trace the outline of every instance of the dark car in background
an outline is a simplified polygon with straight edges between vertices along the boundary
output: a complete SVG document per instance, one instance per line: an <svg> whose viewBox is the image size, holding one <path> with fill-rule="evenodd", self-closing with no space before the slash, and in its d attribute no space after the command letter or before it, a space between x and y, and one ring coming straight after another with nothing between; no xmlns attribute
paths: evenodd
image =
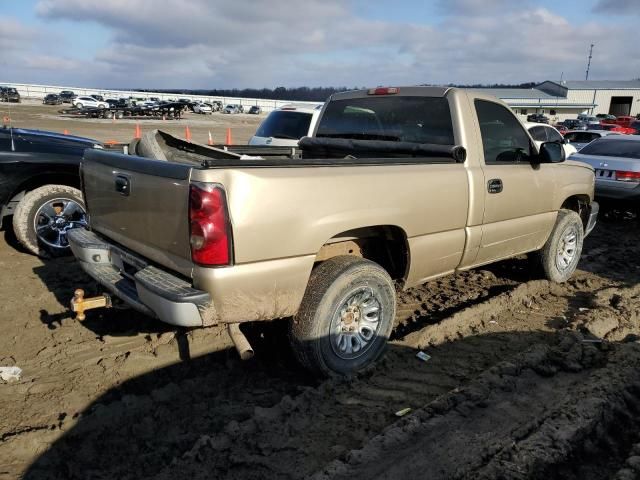
<svg viewBox="0 0 640 480"><path fill-rule="evenodd" d="M0 101L5 102L20 103L21 101L20 95L16 88L3 86L0 89Z"/></svg>
<svg viewBox="0 0 640 480"><path fill-rule="evenodd" d="M549 124L549 117L548 117L543 114L531 114L527 116L527 120L528 122Z"/></svg>
<svg viewBox="0 0 640 480"><path fill-rule="evenodd" d="M566 126L569 130L586 130L587 128L586 123L581 120L575 119L567 119L561 122L561 123Z"/></svg>
<svg viewBox="0 0 640 480"><path fill-rule="evenodd" d="M59 95L55 94L48 94L44 97L43 102L43 104L48 105L59 105L63 103L62 99Z"/></svg>
<svg viewBox="0 0 640 480"><path fill-rule="evenodd" d="M249 109L248 113L251 114L255 114L257 115L262 113L262 111L261 107L257 106L253 106Z"/></svg>
<svg viewBox="0 0 640 480"><path fill-rule="evenodd" d="M67 240L68 229L86 226L85 208L80 188L79 167L85 148L103 148L103 144L91 139L44 131L6 127L0 129L0 227L10 222L17 238L26 249L38 255L45 256L65 254L70 252Z"/></svg>
<svg viewBox="0 0 640 480"><path fill-rule="evenodd" d="M77 96L73 91L65 90L63 91L62 91L58 94L64 103L71 103L73 99L75 99Z"/></svg>

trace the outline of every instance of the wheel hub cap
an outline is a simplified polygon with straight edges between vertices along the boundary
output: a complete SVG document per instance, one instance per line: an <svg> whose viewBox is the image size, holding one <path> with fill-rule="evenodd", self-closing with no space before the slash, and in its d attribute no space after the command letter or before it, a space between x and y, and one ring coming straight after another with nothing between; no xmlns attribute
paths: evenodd
<svg viewBox="0 0 640 480"><path fill-rule="evenodd" d="M38 209L34 218L34 228L39 241L51 248L56 249L65 249L69 247L67 237L67 233L71 228L87 227L86 218L86 214L84 210L76 201L66 198L59 198L47 202Z"/></svg>
<svg viewBox="0 0 640 480"><path fill-rule="evenodd" d="M330 341L332 349L337 356L343 359L351 360L360 357L370 348L374 341L378 332L381 321L382 308L379 300L369 287L360 287L346 295L333 316L331 323L331 337Z"/></svg>
<svg viewBox="0 0 640 480"><path fill-rule="evenodd" d="M556 266L561 271L567 270L571 265L577 254L577 249L578 233L574 227L570 227L564 232L559 244L556 256Z"/></svg>

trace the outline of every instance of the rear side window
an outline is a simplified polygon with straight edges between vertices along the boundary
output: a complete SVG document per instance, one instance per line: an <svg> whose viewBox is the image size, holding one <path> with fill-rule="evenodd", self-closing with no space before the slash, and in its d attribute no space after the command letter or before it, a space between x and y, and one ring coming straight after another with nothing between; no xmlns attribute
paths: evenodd
<svg viewBox="0 0 640 480"><path fill-rule="evenodd" d="M564 137L571 142L578 143L588 143L595 139L600 138L599 134L587 132L571 132Z"/></svg>
<svg viewBox="0 0 640 480"><path fill-rule="evenodd" d="M303 137L308 135L312 114L302 112L277 110L270 113L269 115L260 126L256 132L256 136L261 137L271 137L276 138L298 140Z"/></svg>
<svg viewBox="0 0 640 480"><path fill-rule="evenodd" d="M533 139L537 141L546 142L547 138L544 127L532 127L529 131Z"/></svg>
<svg viewBox="0 0 640 480"><path fill-rule="evenodd" d="M510 111L503 106L493 102L482 100L475 100L475 106L480 128L484 152L485 164L524 163L530 161L530 141L522 126Z"/></svg>
<svg viewBox="0 0 640 480"><path fill-rule="evenodd" d="M594 141L580 150L580 154L617 157L640 159L640 140L632 140L609 138L603 138Z"/></svg>
<svg viewBox="0 0 640 480"><path fill-rule="evenodd" d="M552 128L546 127L544 127L544 128L546 132L547 141L554 142L562 142L563 138L559 132Z"/></svg>
<svg viewBox="0 0 640 480"><path fill-rule="evenodd" d="M447 99L439 97L391 96L372 96L370 97L330 101L321 118L316 133L316 137L341 138L367 140L395 141L427 144L454 145L454 137L450 109Z"/></svg>

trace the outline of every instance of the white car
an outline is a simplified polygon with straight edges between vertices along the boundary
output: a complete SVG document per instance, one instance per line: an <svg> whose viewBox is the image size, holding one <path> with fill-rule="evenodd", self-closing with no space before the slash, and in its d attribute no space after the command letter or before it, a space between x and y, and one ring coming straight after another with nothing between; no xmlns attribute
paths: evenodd
<svg viewBox="0 0 640 480"><path fill-rule="evenodd" d="M271 112L260 125L255 134L249 141L249 145L297 146L299 139L305 136L309 136L313 133L322 108L322 104L317 105L299 104L290 104L277 109Z"/></svg>
<svg viewBox="0 0 640 480"><path fill-rule="evenodd" d="M207 114L212 114L212 108L211 106L204 103L197 103L193 105L193 109L194 113Z"/></svg>
<svg viewBox="0 0 640 480"><path fill-rule="evenodd" d="M103 101L99 101L92 97L86 96L80 96L82 97L77 97L72 100L72 105L79 109L88 108L107 108L109 107L108 103Z"/></svg>
<svg viewBox="0 0 640 480"><path fill-rule="evenodd" d="M569 158L573 154L577 152L576 148L564 139L564 138L557 129L549 125L529 122L525 122L525 126L535 142L538 148L539 148L542 143L547 142L557 142L562 144L565 152L565 158Z"/></svg>

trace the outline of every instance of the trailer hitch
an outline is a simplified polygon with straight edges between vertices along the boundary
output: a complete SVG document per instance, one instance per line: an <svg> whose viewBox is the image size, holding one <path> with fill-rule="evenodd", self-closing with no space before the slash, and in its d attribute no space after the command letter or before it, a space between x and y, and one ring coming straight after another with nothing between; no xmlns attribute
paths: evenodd
<svg viewBox="0 0 640 480"><path fill-rule="evenodd" d="M83 289L76 289L70 303L71 303L71 310L76 313L76 319L81 321L86 318L84 312L91 309L102 308L111 308L112 304L110 295L104 293L99 296L87 298L83 297L85 293Z"/></svg>

